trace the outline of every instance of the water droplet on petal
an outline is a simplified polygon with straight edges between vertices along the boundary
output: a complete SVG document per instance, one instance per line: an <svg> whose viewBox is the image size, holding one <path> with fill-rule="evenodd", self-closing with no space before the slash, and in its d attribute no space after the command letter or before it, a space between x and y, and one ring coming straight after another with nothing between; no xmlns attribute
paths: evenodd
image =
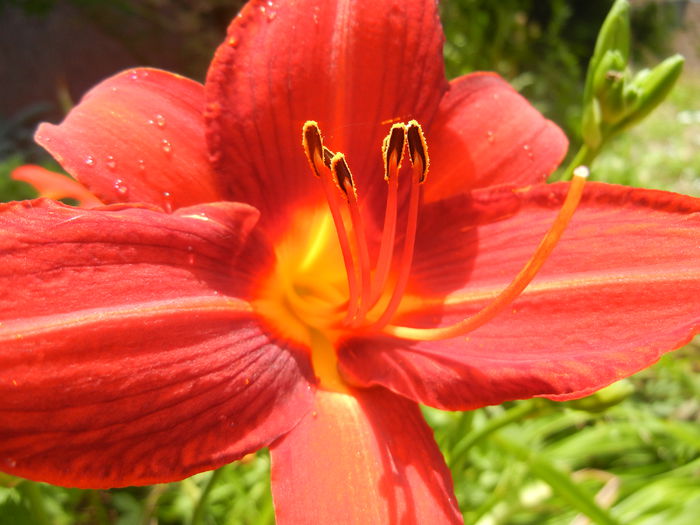
<svg viewBox="0 0 700 525"><path fill-rule="evenodd" d="M167 213L172 213L173 207L173 201L171 193L166 191L167 192L163 192L164 202L164 208Z"/></svg>
<svg viewBox="0 0 700 525"><path fill-rule="evenodd" d="M162 149L166 154L170 154L172 151L172 146L169 140L165 139L162 139L161 142Z"/></svg>
<svg viewBox="0 0 700 525"><path fill-rule="evenodd" d="M193 265L194 263L194 258L193 247L191 246L187 246L187 251L189 252L187 258L187 260L188 264Z"/></svg>
<svg viewBox="0 0 700 525"><path fill-rule="evenodd" d="M94 166L96 162L94 157L91 155L89 155L84 159L84 163L89 166L91 167Z"/></svg>
<svg viewBox="0 0 700 525"><path fill-rule="evenodd" d="M523 148L526 152L528 156L531 160L534 158L534 154L532 151L530 146L528 145L523 145Z"/></svg>
<svg viewBox="0 0 700 525"><path fill-rule="evenodd" d="M155 117L155 122L158 127L163 128L165 127L166 121L164 116L160 114L156 114Z"/></svg>
<svg viewBox="0 0 700 525"><path fill-rule="evenodd" d="M221 113L221 104L217 102L213 102L206 105L205 110L205 117L208 119L215 119L219 117Z"/></svg>
<svg viewBox="0 0 700 525"><path fill-rule="evenodd" d="M489 131L486 132L487 139L489 143L493 143L494 141L494 132L489 130Z"/></svg>
<svg viewBox="0 0 700 525"><path fill-rule="evenodd" d="M117 169L116 168L116 161L113 156L109 155L106 158L106 166L111 170Z"/></svg>
<svg viewBox="0 0 700 525"><path fill-rule="evenodd" d="M228 40L227 42L229 46L234 47L236 47L238 44L238 40L235 36L231 36Z"/></svg>
<svg viewBox="0 0 700 525"><path fill-rule="evenodd" d="M140 171L145 171L145 161L142 159L138 159L137 161L137 165Z"/></svg>
<svg viewBox="0 0 700 525"><path fill-rule="evenodd" d="M125 184L121 179L117 179L114 184L114 187L118 194L122 196L126 196L128 193L128 188Z"/></svg>
<svg viewBox="0 0 700 525"><path fill-rule="evenodd" d="M131 70L129 74L129 78L132 80L138 80L139 78L138 72L135 70Z"/></svg>

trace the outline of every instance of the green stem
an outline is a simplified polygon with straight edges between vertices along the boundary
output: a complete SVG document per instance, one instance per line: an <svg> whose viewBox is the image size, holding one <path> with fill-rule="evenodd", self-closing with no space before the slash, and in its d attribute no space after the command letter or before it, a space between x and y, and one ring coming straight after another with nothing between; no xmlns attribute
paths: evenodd
<svg viewBox="0 0 700 525"><path fill-rule="evenodd" d="M204 514L208 497L213 488L223 473L223 469L221 468L214 471L213 472L209 480L203 490L193 512L191 523L191 525L200 525L203 521Z"/></svg>
<svg viewBox="0 0 700 525"><path fill-rule="evenodd" d="M536 401L522 401L517 404L498 417L489 420L484 426L469 434L463 439L456 444L452 450L452 457L463 457L467 450L483 439L499 429L509 424L520 420L541 408L541 404Z"/></svg>
<svg viewBox="0 0 700 525"><path fill-rule="evenodd" d="M91 508L94 512L96 521L101 525L110 525L109 517L106 509L102 500L101 494L99 490L91 490L87 491L89 503Z"/></svg>
<svg viewBox="0 0 700 525"><path fill-rule="evenodd" d="M22 482L22 490L27 498L34 523L38 525L50 525L51 523L46 512L40 488L38 484L30 481Z"/></svg>
<svg viewBox="0 0 700 525"><path fill-rule="evenodd" d="M557 179L560 181L567 181L571 179L574 169L582 165L590 167L593 161L600 151L600 147L592 151L584 142L570 163Z"/></svg>

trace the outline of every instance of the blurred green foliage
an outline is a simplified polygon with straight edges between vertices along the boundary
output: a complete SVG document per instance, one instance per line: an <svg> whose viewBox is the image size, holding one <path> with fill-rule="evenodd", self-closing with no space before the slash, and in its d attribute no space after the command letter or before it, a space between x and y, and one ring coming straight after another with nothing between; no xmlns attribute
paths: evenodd
<svg viewBox="0 0 700 525"><path fill-rule="evenodd" d="M566 129L568 136L577 135L584 78L599 29L613 2L609 0L572 1L568 0L452 0L441 4L446 37L445 56L448 76L453 77L475 70L494 70L506 78L544 113ZM671 32L678 27L679 21L675 6L669 3L649 2L632 8L633 58L641 59L666 53Z"/></svg>

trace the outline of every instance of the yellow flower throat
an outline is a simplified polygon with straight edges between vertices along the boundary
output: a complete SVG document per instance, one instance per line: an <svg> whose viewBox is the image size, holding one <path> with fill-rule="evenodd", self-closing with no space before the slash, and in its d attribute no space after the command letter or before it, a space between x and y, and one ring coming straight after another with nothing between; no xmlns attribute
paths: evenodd
<svg viewBox="0 0 700 525"><path fill-rule="evenodd" d="M323 145L322 136L315 121L304 124L302 144L311 168L323 187L327 203L322 206L302 208L292 217L286 233L275 247L277 261L274 270L262 284L253 305L275 335L308 350L321 388L337 391L348 391L337 369L336 346L341 338L351 335L382 333L409 340L436 340L461 336L479 327L494 317L516 298L532 280L559 240L579 202L587 172L586 168L577 169L565 201L549 231L522 270L506 288L495 296L489 305L469 318L449 326L430 328L397 327L390 323L397 313L415 303L405 296L413 255L422 185L428 171L428 151L421 127L416 121L393 125L382 146L388 192L381 239L375 261L371 260L355 183L342 153L334 153ZM409 187L407 204L398 209L399 171L406 148L411 165ZM400 249L395 249L397 216L404 213L405 229Z"/></svg>

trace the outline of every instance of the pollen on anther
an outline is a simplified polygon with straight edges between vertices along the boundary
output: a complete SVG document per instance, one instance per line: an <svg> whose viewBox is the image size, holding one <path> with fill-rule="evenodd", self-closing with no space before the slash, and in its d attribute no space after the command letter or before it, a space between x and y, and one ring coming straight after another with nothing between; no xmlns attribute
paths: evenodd
<svg viewBox="0 0 700 525"><path fill-rule="evenodd" d="M426 141L420 124L417 121L413 120L409 122L407 129L407 139L411 161L414 166L420 162L421 173L419 182L424 183L429 167L429 159Z"/></svg>

